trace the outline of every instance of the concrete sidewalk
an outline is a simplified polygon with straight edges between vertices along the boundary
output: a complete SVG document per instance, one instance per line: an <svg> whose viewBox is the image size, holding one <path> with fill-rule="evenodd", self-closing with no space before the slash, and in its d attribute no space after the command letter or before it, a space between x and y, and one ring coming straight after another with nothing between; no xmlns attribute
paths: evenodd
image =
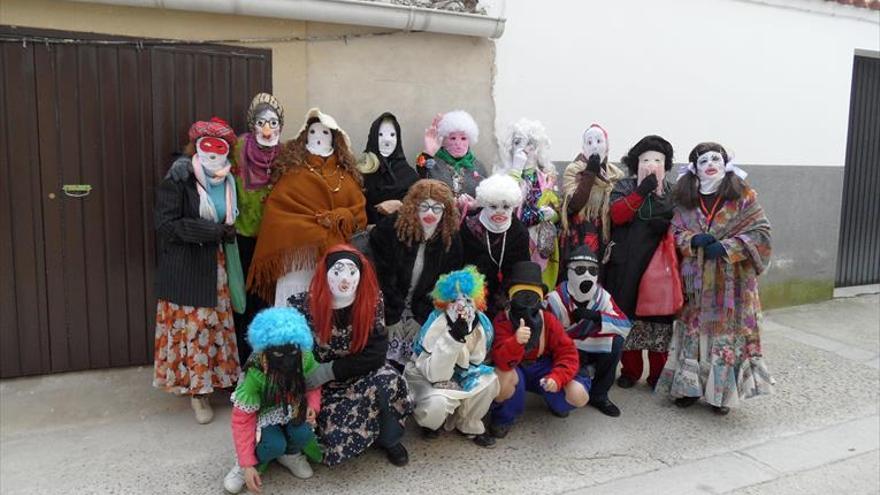
<svg viewBox="0 0 880 495"><path fill-rule="evenodd" d="M264 478L264 493L358 493L409 494L441 489L446 495L470 493L675 493L796 494L817 493L877 494L880 490L880 421L878 403L880 340L880 297L871 295L773 311L765 315L764 351L778 388L775 396L752 400L726 417L715 416L707 406L680 410L669 402L655 399L643 383L630 390L612 389L612 397L624 412L620 419L607 418L589 407L560 420L547 413L538 401L531 401L525 419L493 450L483 450L452 434L430 442L421 439L412 425L405 440L412 458L409 466L395 469L376 450L337 468L317 467L314 479L299 481L275 465ZM0 490L3 494L104 493L155 493L222 494L222 478L234 461L229 426L230 408L222 397L215 400L216 421L206 426L196 425L186 399L178 399L149 388L151 368L138 368L11 380L0 383Z"/></svg>

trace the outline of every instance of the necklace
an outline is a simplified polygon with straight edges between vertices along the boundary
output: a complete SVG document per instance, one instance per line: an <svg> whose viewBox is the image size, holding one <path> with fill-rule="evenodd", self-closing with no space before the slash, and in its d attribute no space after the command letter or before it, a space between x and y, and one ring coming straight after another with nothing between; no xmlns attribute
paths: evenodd
<svg viewBox="0 0 880 495"><path fill-rule="evenodd" d="M310 171L316 175L322 178L325 182L330 188L330 183L328 179L333 177L333 175L338 175L338 179L337 184L335 188L331 187L331 192L335 193L340 191L344 177L341 171L340 166L337 162L335 170L328 175L323 174L323 170L320 172L313 167L306 160L305 164Z"/></svg>
<svg viewBox="0 0 880 495"><path fill-rule="evenodd" d="M496 260L493 256L489 238L489 232L486 232L486 240L488 253L491 261L496 264L498 268L497 275L498 281L502 282L503 277L501 269L501 264L503 263L506 247L506 241L507 231L505 231L502 238L502 246L499 260Z"/></svg>

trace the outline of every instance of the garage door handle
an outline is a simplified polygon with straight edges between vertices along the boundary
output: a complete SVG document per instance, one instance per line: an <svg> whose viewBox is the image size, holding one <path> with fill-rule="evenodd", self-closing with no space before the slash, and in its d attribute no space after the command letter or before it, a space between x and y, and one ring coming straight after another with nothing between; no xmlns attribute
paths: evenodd
<svg viewBox="0 0 880 495"><path fill-rule="evenodd" d="M80 198L88 196L91 192L92 186L88 184L66 184L61 188L66 196L76 198Z"/></svg>

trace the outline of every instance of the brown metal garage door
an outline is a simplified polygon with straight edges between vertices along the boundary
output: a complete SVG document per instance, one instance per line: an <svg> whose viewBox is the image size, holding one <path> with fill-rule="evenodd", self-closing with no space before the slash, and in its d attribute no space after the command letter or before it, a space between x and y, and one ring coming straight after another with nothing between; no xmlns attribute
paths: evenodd
<svg viewBox="0 0 880 495"><path fill-rule="evenodd" d="M173 154L186 143L188 126L195 120L221 116L242 132L246 108L253 93L271 90L271 51L212 45L154 45L98 35L0 28L0 260L0 378L151 363L155 301L153 294L154 251L153 208L155 185L170 165ZM88 39L84 43L59 44L55 39ZM49 43L34 40L44 36Z"/></svg>

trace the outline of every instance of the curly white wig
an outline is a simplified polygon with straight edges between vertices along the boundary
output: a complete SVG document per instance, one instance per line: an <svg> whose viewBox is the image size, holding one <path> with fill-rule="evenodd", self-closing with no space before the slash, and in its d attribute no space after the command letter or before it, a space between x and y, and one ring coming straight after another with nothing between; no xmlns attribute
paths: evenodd
<svg viewBox="0 0 880 495"><path fill-rule="evenodd" d="M454 110L444 114L438 125L438 133L440 140L445 139L446 136L453 132L464 132L468 137L471 145L476 144L479 136L479 129L475 121L471 115L463 110Z"/></svg>
<svg viewBox="0 0 880 495"><path fill-rule="evenodd" d="M506 203L513 206L518 206L522 203L523 199L521 187L514 178L507 174L499 173L491 176L481 181L476 188L476 199L479 206L486 207L492 204Z"/></svg>
<svg viewBox="0 0 880 495"><path fill-rule="evenodd" d="M508 170L512 168L512 155L514 151L514 140L516 136L523 136L534 148L537 165L541 171L548 175L555 176L557 172L549 156L551 141L543 124L539 121L522 118L508 126L500 142L502 163L504 168Z"/></svg>

